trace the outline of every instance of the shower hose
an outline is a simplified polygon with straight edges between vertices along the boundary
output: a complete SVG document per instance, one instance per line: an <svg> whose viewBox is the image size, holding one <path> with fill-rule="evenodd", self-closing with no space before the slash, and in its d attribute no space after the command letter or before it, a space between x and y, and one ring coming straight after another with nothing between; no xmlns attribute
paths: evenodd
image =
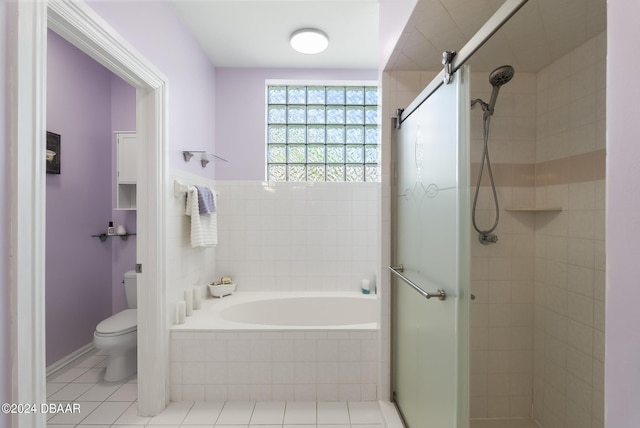
<svg viewBox="0 0 640 428"><path fill-rule="evenodd" d="M487 235L494 231L498 224L499 218L499 208L497 195L490 162L488 146L490 122L491 115L485 113L483 116L483 133L484 139L483 152L478 175L472 209L472 222L476 231L482 235ZM486 165L493 195L495 210L495 220L493 226L487 230L480 230L477 224L476 216L478 195L485 166Z"/></svg>

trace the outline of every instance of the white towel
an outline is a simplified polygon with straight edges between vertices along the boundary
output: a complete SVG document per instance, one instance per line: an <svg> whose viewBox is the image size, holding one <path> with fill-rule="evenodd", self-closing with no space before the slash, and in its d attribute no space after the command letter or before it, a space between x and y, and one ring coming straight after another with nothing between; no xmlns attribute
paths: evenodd
<svg viewBox="0 0 640 428"><path fill-rule="evenodd" d="M185 214L191 217L191 245L193 248L200 247L209 247L217 245L217 214L213 213L205 215L200 215L198 199L198 193L196 187L190 186L187 192L187 201ZM215 191L214 193L214 202L215 200Z"/></svg>

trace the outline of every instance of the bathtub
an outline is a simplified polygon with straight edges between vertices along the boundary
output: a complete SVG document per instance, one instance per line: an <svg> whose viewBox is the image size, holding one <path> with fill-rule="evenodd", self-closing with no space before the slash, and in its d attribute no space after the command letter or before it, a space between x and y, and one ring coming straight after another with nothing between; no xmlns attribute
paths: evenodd
<svg viewBox="0 0 640 428"><path fill-rule="evenodd" d="M171 327L171 401L214 401L237 400L270 401L366 401L378 399L379 363L378 296L339 292L238 292L233 295L218 299L209 298L203 302L203 307L187 318L186 323Z"/></svg>
<svg viewBox="0 0 640 428"><path fill-rule="evenodd" d="M261 330L313 330L320 329L375 330L378 326L378 317L377 296L350 292L239 292L223 298L210 298L204 301L202 309L193 312L193 316L188 317L185 324L173 326L173 330L182 331Z"/></svg>

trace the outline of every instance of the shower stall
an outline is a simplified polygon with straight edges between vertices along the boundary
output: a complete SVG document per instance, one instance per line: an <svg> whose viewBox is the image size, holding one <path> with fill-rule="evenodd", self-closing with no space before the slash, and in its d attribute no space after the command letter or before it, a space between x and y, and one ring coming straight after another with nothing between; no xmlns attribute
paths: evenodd
<svg viewBox="0 0 640 428"><path fill-rule="evenodd" d="M470 71L429 95L421 107L430 113L413 113L390 137L395 158L389 177L395 252L391 257L391 267L402 272L391 271L393 300L391 311L392 358L391 393L408 427L428 426L422 421L440 421L433 426L492 428L602 427L604 419L605 135L606 28L602 27L538 69L524 68L516 58L502 57L496 62L470 59ZM388 70L383 77L384 102L390 109L415 104L414 97L424 95L424 85L438 75L437 71ZM459 89L468 84L466 111L459 109L457 118L440 134L447 103L437 98L444 89L461 107L463 103L452 85ZM432 179L439 167L458 177L455 186L445 186ZM450 162L434 148L446 142L457 145L457 160ZM422 298L402 276L432 294L444 289L446 300ZM434 204L451 190L458 197L445 209L449 216L440 214ZM447 319L454 324L455 336L443 345L447 330L441 324ZM452 280L443 280L439 270L453 272ZM539 7L537 0L530 0L527 7ZM446 314L447 303L456 315ZM513 69L495 66L512 63ZM458 221L459 229L446 229ZM496 80L494 71L507 79ZM462 262L467 254L467 268Z"/></svg>

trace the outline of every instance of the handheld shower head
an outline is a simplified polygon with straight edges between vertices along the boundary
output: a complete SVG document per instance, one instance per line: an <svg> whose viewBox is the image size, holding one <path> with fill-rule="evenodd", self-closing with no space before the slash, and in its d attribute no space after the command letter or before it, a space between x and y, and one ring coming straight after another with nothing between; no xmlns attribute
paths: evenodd
<svg viewBox="0 0 640 428"><path fill-rule="evenodd" d="M490 84L495 87L499 87L509 82L513 78L514 74L514 68L509 65L504 65L497 68L490 73L489 80Z"/></svg>
<svg viewBox="0 0 640 428"><path fill-rule="evenodd" d="M514 74L514 68L509 65L504 65L497 68L490 73L489 78L489 82L493 87L488 109L488 114L491 115L493 114L495 105L500 87L509 82L513 78Z"/></svg>

